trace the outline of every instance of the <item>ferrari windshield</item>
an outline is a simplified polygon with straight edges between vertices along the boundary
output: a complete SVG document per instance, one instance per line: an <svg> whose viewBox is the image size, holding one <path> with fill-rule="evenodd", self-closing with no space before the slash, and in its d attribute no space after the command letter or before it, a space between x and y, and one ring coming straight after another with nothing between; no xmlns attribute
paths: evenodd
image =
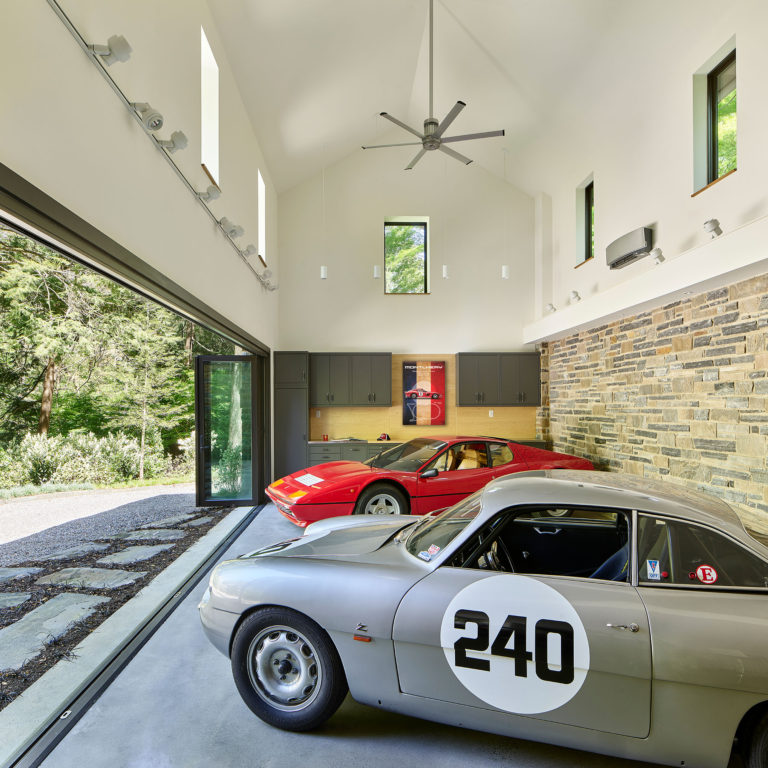
<svg viewBox="0 0 768 768"><path fill-rule="evenodd" d="M396 471L415 472L446 445L445 441L422 438L417 438L398 446L383 451L376 456L364 462L372 467Z"/></svg>
<svg viewBox="0 0 768 768"><path fill-rule="evenodd" d="M436 517L426 516L416 525L412 528L406 541L406 548L409 553L425 561L429 561L448 545L477 515L481 508L481 497L482 489L469 496Z"/></svg>

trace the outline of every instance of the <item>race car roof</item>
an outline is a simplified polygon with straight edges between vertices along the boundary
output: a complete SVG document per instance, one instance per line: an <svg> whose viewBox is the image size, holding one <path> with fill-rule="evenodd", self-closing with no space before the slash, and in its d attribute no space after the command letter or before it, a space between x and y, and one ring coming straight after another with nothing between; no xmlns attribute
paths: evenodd
<svg viewBox="0 0 768 768"><path fill-rule="evenodd" d="M622 473L580 470L537 470L505 476L489 483L484 490L484 510L492 513L503 507L523 504L570 505L592 505L644 511L711 525L749 545L766 553L767 549L746 533L740 518L727 503L711 495L666 482L650 480Z"/></svg>

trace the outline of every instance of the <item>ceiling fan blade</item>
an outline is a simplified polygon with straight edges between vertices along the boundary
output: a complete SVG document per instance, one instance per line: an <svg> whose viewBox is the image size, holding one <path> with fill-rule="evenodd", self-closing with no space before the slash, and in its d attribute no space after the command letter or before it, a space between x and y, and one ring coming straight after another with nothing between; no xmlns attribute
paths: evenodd
<svg viewBox="0 0 768 768"><path fill-rule="evenodd" d="M407 146L414 146L422 144L421 140L416 142L410 142L389 144L379 145L374 145L362 146L363 149L380 148L390 147Z"/></svg>
<svg viewBox="0 0 768 768"><path fill-rule="evenodd" d="M422 157L426 153L426 149L422 148L412 160L404 170L411 170Z"/></svg>
<svg viewBox="0 0 768 768"><path fill-rule="evenodd" d="M420 138L424 138L424 135L418 131L410 127L404 123L385 112L381 112L380 115L385 118L389 120L400 127L413 134Z"/></svg>
<svg viewBox="0 0 768 768"><path fill-rule="evenodd" d="M505 136L505 131L503 130L475 133L443 138L441 140L442 143L454 142L468 140Z"/></svg>
<svg viewBox="0 0 768 768"><path fill-rule="evenodd" d="M438 126L433 135L434 136L439 138L454 120L461 111L466 105L463 101L458 101Z"/></svg>
<svg viewBox="0 0 768 768"><path fill-rule="evenodd" d="M441 145L439 148L439 150L460 161L466 165L472 163L472 160L457 152L445 146Z"/></svg>

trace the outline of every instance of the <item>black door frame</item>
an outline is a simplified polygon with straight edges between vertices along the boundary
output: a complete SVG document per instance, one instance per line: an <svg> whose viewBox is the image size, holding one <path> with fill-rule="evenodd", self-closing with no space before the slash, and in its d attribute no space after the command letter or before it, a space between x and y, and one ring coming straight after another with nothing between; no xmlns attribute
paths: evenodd
<svg viewBox="0 0 768 768"><path fill-rule="evenodd" d="M200 355L195 358L195 432L196 454L196 506L230 506L235 503L239 506L258 505L267 501L264 491L271 473L271 462L269 418L270 410L270 360L265 354L246 354L242 355ZM215 362L251 362L251 473L252 499L206 499L206 471L204 441L203 369L206 363Z"/></svg>

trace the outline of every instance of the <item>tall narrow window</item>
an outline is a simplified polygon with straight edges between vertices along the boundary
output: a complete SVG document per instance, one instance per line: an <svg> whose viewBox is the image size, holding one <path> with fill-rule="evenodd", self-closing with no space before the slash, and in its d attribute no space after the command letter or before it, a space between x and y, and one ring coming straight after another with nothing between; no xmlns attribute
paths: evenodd
<svg viewBox="0 0 768 768"><path fill-rule="evenodd" d="M384 224L385 246L385 292L389 294L427 294L427 224L423 222L388 222Z"/></svg>
<svg viewBox="0 0 768 768"><path fill-rule="evenodd" d="M258 233L258 255L266 267L266 187L260 169L257 176Z"/></svg>
<svg viewBox="0 0 768 768"><path fill-rule="evenodd" d="M585 233L584 252L584 259L585 261L594 257L594 227L595 217L594 194L594 183L592 180L584 189L585 218L584 229Z"/></svg>
<svg viewBox="0 0 768 768"><path fill-rule="evenodd" d="M736 51L734 50L707 75L708 132L708 179L710 183L736 169L737 165L737 108L736 85Z"/></svg>
<svg viewBox="0 0 768 768"><path fill-rule="evenodd" d="M204 31L201 26L201 165L213 184L219 186L219 73L218 66Z"/></svg>

